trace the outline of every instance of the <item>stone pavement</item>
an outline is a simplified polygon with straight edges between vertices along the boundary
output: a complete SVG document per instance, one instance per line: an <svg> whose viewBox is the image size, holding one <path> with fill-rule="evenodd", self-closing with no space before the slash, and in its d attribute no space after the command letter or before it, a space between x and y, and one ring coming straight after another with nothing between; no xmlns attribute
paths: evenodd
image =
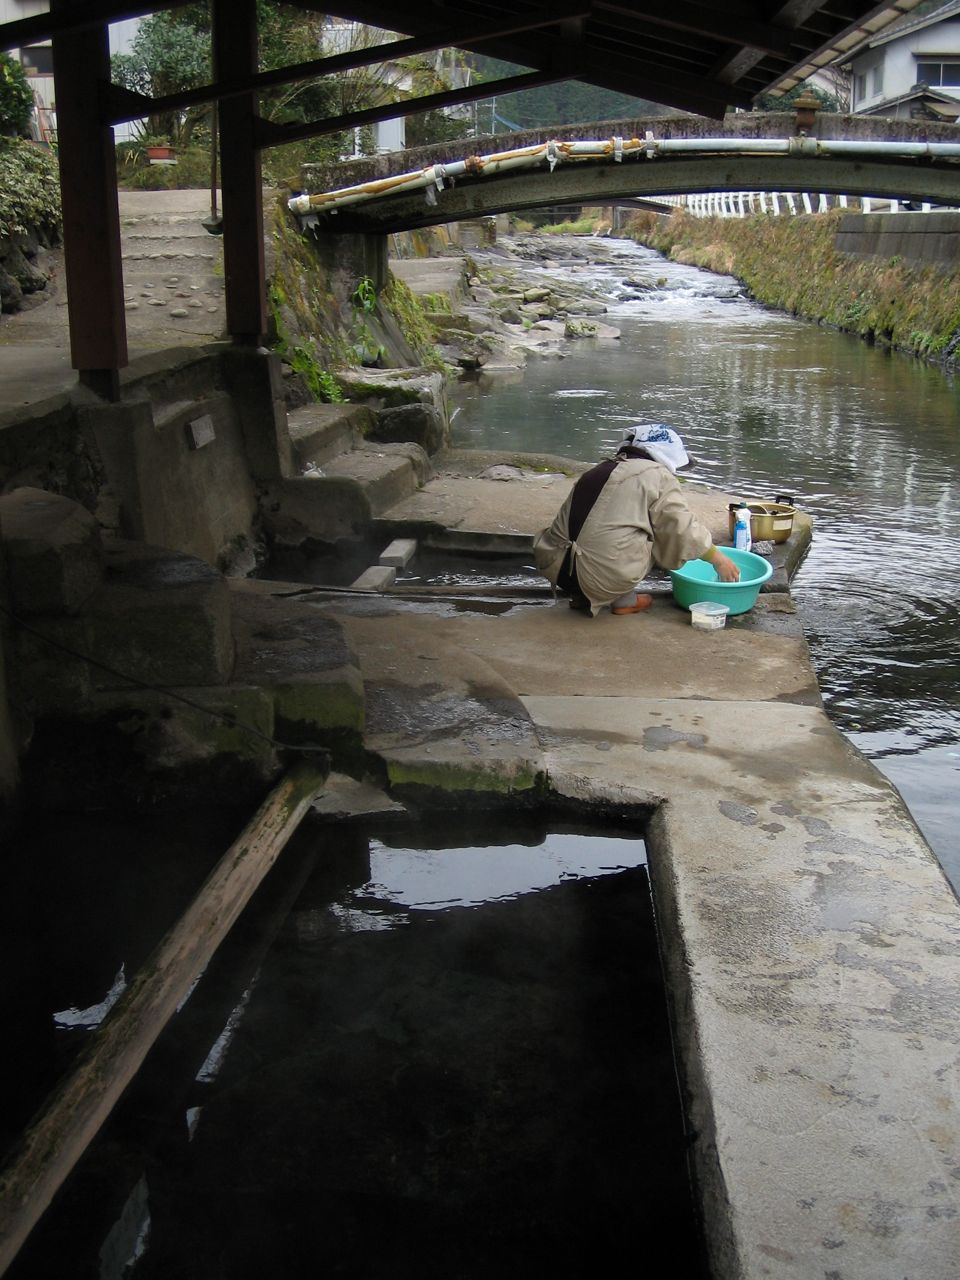
<svg viewBox="0 0 960 1280"><path fill-rule="evenodd" d="M221 241L204 230L202 221L210 212L209 190L120 192L121 241L129 357L131 361L156 350L214 342L224 336L225 314ZM0 318L0 413L75 390L78 377L71 364L62 251L48 252L41 265L52 277L44 298L20 312Z"/></svg>

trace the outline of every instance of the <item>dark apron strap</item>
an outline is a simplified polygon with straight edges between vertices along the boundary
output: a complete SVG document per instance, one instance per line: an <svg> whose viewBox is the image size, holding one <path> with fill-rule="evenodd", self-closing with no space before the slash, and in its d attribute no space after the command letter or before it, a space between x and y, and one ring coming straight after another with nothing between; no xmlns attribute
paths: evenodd
<svg viewBox="0 0 960 1280"><path fill-rule="evenodd" d="M602 462L582 475L574 485L567 535L572 543L576 541L588 516L613 470L619 464L617 459ZM567 552L557 579L557 585L561 590L581 595L572 556L572 546Z"/></svg>

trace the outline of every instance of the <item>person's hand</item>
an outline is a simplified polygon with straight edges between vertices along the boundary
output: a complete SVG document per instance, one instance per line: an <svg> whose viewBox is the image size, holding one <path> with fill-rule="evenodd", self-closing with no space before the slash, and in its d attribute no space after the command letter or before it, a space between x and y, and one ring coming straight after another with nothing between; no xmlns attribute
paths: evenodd
<svg viewBox="0 0 960 1280"><path fill-rule="evenodd" d="M715 548L712 563L717 571L720 581L730 583L740 581L740 569L731 559Z"/></svg>

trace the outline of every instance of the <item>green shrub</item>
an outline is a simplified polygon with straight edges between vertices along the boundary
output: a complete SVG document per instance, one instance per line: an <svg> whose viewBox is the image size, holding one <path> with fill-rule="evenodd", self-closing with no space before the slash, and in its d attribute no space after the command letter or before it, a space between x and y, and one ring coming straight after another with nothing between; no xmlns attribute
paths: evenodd
<svg viewBox="0 0 960 1280"><path fill-rule="evenodd" d="M59 240L61 227L61 210L59 176L55 158L45 149L30 142L13 139L0 139L0 235L8 236L33 230L53 243Z"/></svg>
<svg viewBox="0 0 960 1280"><path fill-rule="evenodd" d="M0 134L16 136L26 132L30 123L34 106L33 96L23 68L20 62L7 53L0 51Z"/></svg>
<svg viewBox="0 0 960 1280"><path fill-rule="evenodd" d="M549 235L558 235L562 234L581 235L591 234L595 231L598 219L585 217L574 221L569 221L556 224L545 225L539 228L541 233Z"/></svg>

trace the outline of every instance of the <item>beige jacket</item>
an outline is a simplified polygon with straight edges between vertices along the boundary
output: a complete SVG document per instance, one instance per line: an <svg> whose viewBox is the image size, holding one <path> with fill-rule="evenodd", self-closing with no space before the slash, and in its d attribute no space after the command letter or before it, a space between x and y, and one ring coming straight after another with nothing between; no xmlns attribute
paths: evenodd
<svg viewBox="0 0 960 1280"><path fill-rule="evenodd" d="M686 505L677 478L665 467L648 459L628 459L620 462L610 475L586 519L577 542L572 544L579 586L591 604L591 613L635 587L648 573L653 562L666 569L679 568L685 561L702 557L714 542L708 529L695 518ZM572 490L554 520L536 539L534 551L537 568L555 585L570 542L567 528L572 500Z"/></svg>

